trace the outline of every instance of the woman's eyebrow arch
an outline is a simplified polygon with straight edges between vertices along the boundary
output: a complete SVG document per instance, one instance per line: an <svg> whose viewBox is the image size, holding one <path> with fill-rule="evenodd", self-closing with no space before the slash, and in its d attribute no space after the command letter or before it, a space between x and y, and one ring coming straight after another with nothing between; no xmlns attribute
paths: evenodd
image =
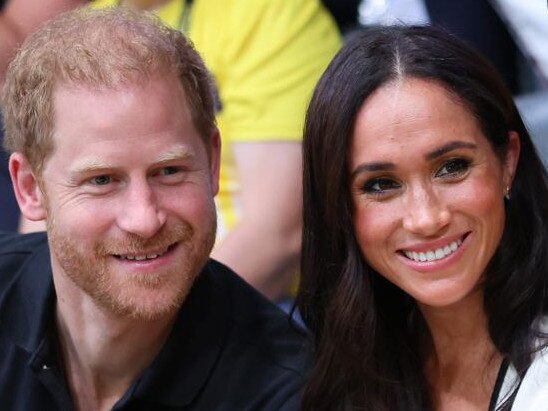
<svg viewBox="0 0 548 411"><path fill-rule="evenodd" d="M428 153L423 157L428 160L432 160L437 158L447 153L456 149L462 148L473 149L477 149L477 145L473 143L461 141L452 141Z"/></svg>
<svg viewBox="0 0 548 411"><path fill-rule="evenodd" d="M356 167L351 174L351 178L354 178L358 174L364 172L389 171L394 170L396 167L394 163L388 162L371 162L369 163L363 163Z"/></svg>

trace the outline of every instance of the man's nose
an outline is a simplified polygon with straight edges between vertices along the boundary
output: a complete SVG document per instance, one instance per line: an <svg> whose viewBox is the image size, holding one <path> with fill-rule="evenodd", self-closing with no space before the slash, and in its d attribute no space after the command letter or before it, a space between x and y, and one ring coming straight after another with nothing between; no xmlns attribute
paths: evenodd
<svg viewBox="0 0 548 411"><path fill-rule="evenodd" d="M118 226L124 231L135 234L143 238L149 238L155 235L163 226L166 220L166 214L159 202L156 194L147 181L138 181L136 182L130 182L127 188L125 196L118 219Z"/></svg>
<svg viewBox="0 0 548 411"><path fill-rule="evenodd" d="M415 234L423 236L432 236L437 234L450 223L451 214L444 199L430 187L421 187L419 188L409 189L407 195L404 212L403 225L405 229Z"/></svg>

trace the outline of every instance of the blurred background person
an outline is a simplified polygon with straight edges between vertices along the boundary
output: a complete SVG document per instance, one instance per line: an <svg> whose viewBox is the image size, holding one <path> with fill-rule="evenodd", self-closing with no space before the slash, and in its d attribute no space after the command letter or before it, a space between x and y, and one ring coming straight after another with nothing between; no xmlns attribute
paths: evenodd
<svg viewBox="0 0 548 411"><path fill-rule="evenodd" d="M304 321L314 335L316 364L304 394L303 411L399 410L414 411L443 410L541 410L548 404L548 175L538 156L507 87L491 65L480 54L447 33L428 27L376 27L356 34L337 55L320 80L308 110L304 136L304 216L301 282L297 302Z"/></svg>
<svg viewBox="0 0 548 411"><path fill-rule="evenodd" d="M5 73L9 62L15 51L22 42L36 27L59 13L85 3L85 0L42 0L38 1L30 0L0 0L0 90L3 86ZM0 113L0 230L17 231L19 224L19 210L14 197L8 167L7 155L2 146L3 135L2 117Z"/></svg>
<svg viewBox="0 0 548 411"><path fill-rule="evenodd" d="M362 0L359 6L359 23L365 26L403 23L410 24L423 24L430 23L443 27L477 49L492 62L502 76L512 93L544 161L548 165L548 103L548 58L548 6L545 0L462 0L457 2L442 0Z"/></svg>
<svg viewBox="0 0 548 411"><path fill-rule="evenodd" d="M340 29L343 34L353 30L357 27L359 14L358 11L362 0L322 0L335 19Z"/></svg>

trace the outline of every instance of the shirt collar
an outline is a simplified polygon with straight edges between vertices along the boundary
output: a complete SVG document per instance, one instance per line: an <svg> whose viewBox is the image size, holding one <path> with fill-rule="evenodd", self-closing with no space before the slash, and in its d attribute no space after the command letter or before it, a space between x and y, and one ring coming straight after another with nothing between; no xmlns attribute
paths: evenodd
<svg viewBox="0 0 548 411"><path fill-rule="evenodd" d="M147 401L161 403L174 407L180 407L190 404L206 383L220 355L227 335L230 324L228 312L229 308L229 301L227 297L216 285L212 273L211 264L207 265L196 281L179 314L171 334L159 354L153 362L145 371L135 387L134 396Z"/></svg>
<svg viewBox="0 0 548 411"><path fill-rule="evenodd" d="M44 241L37 246L21 267L3 296L1 298L0 323L4 324L5 334L9 336L14 343L29 353L36 352L51 325L53 314L55 295L52 278L49 249L47 245L46 237L44 234Z"/></svg>

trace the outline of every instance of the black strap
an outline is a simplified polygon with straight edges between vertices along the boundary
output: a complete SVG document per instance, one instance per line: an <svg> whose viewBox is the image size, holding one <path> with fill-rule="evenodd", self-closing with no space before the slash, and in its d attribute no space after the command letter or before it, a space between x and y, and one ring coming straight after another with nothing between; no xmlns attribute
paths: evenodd
<svg viewBox="0 0 548 411"><path fill-rule="evenodd" d="M496 409L498 398L509 366L509 362L507 358L504 358L500 366L498 374L496 380L493 392L492 393L489 406L488 411L495 411Z"/></svg>
<svg viewBox="0 0 548 411"><path fill-rule="evenodd" d="M194 0L184 0L184 7L182 15L180 16L180 20L178 26L182 31L184 34L188 33L190 28L190 13L193 1Z"/></svg>
<svg viewBox="0 0 548 411"><path fill-rule="evenodd" d="M193 0L181 0L184 2L184 6L183 11L179 17L177 27L179 27L183 32L184 33L188 33L190 26L190 13L193 2ZM121 0L117 0L117 5L120 6L121 2ZM4 1L5 0L0 0L0 2Z"/></svg>

